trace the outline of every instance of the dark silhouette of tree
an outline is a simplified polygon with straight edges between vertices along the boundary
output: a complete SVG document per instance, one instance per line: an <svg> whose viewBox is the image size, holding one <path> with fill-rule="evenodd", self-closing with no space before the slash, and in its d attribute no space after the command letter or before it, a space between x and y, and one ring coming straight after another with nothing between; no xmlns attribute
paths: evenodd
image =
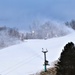
<svg viewBox="0 0 75 75"><path fill-rule="evenodd" d="M67 44L66 45L63 50L60 57L58 63L57 61L56 68L57 74L55 75L75 75L75 48L74 43L71 42Z"/></svg>

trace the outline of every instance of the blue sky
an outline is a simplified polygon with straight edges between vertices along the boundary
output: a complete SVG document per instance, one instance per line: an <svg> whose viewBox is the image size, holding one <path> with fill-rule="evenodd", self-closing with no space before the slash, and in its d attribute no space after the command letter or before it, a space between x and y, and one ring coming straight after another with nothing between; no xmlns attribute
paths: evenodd
<svg viewBox="0 0 75 75"><path fill-rule="evenodd" d="M11 27L15 27L21 29L25 29L27 30L31 22L37 19L37 18L40 19L46 18L55 20L63 21L66 22L64 21L69 21L73 19L75 19L75 0L0 0L0 24L1 26L4 25Z"/></svg>

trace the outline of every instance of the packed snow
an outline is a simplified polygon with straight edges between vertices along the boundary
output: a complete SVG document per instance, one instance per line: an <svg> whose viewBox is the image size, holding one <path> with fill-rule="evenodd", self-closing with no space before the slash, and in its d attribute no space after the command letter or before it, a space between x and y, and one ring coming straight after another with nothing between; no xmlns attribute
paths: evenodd
<svg viewBox="0 0 75 75"><path fill-rule="evenodd" d="M40 71L43 70L44 66L43 68L44 59L43 56L44 58L42 51L42 47L45 51L47 48L48 52L47 55L47 59L49 62L50 66L47 67L51 67L52 66L51 63L57 60L60 56L60 54L65 45L69 42L74 42L75 44L75 32L74 32L68 35L63 37L59 37L45 40L44 39L42 40L36 39L38 40L25 40L24 42L17 45L16 45L3 49L0 50L0 75L30 75L35 74L35 73Z"/></svg>

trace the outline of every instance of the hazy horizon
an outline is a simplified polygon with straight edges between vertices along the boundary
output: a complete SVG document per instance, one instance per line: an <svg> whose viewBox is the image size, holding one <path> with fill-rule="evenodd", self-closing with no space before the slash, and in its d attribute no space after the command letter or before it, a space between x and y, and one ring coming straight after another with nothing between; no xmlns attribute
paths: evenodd
<svg viewBox="0 0 75 75"><path fill-rule="evenodd" d="M70 1L66 0L40 0L42 1L38 0L0 0L0 26L16 27L17 28L22 30L23 29L28 30L29 26L30 25L31 25L33 21L37 21L38 20L43 21L45 19L55 20L57 21L64 22L69 21L73 19L75 19L75 8L74 10L75 5L74 3L75 1L73 0L68 0Z"/></svg>

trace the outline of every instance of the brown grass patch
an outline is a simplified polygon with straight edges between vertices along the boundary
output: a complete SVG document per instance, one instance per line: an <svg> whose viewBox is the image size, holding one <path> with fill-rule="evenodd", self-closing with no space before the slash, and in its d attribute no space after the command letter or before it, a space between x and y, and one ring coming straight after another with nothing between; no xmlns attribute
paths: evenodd
<svg viewBox="0 0 75 75"><path fill-rule="evenodd" d="M40 75L56 75L56 68L54 67L50 68L46 71L48 72L41 71L43 72L40 72Z"/></svg>

